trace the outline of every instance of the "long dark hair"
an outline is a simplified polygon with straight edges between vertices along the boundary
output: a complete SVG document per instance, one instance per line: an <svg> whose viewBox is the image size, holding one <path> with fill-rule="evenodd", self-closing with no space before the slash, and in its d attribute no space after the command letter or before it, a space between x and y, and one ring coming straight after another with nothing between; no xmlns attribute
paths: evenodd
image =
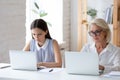
<svg viewBox="0 0 120 80"><path fill-rule="evenodd" d="M43 19L35 19L31 24L30 30L31 28L31 30L35 28L38 28L44 31L44 32L48 31L45 37L45 38L52 39L49 32L47 24Z"/></svg>

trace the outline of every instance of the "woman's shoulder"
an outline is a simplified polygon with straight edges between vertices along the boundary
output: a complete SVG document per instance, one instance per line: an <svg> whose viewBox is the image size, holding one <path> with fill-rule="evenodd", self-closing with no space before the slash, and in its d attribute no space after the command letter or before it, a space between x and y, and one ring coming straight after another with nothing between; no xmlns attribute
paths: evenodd
<svg viewBox="0 0 120 80"><path fill-rule="evenodd" d="M109 43L108 46L112 48L119 49L120 49L120 47L117 46L111 43Z"/></svg>
<svg viewBox="0 0 120 80"><path fill-rule="evenodd" d="M52 39L53 45L59 44L57 43L59 42L55 39Z"/></svg>
<svg viewBox="0 0 120 80"><path fill-rule="evenodd" d="M111 43L109 43L108 46L109 50L114 51L120 51L120 47L117 46Z"/></svg>
<svg viewBox="0 0 120 80"><path fill-rule="evenodd" d="M35 40L34 39L30 39L28 42L29 45L31 45L35 44Z"/></svg>
<svg viewBox="0 0 120 80"><path fill-rule="evenodd" d="M54 43L58 43L56 39L47 39L47 41L50 41Z"/></svg>
<svg viewBox="0 0 120 80"><path fill-rule="evenodd" d="M57 42L58 43L56 39L52 39L54 43L55 42L56 43Z"/></svg>
<svg viewBox="0 0 120 80"><path fill-rule="evenodd" d="M31 43L35 42L35 39L31 39L30 42Z"/></svg>
<svg viewBox="0 0 120 80"><path fill-rule="evenodd" d="M53 46L58 45L58 41L55 39L47 39L50 40L53 45Z"/></svg>
<svg viewBox="0 0 120 80"><path fill-rule="evenodd" d="M81 50L81 51L85 52L83 51L88 52L94 48L94 44L88 43L87 43L84 45L83 46Z"/></svg>

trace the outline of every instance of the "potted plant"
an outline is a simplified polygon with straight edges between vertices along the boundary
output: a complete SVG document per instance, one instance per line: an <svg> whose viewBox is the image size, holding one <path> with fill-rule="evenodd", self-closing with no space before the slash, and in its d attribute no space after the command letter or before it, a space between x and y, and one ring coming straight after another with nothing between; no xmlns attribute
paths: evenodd
<svg viewBox="0 0 120 80"><path fill-rule="evenodd" d="M44 11L45 10L40 10L40 9L37 3L35 1L34 3L34 7L35 5L36 9L31 10L38 15L39 15L40 18L42 18L48 15L49 14ZM52 26L51 23L47 22L48 25L51 26Z"/></svg>
<svg viewBox="0 0 120 80"><path fill-rule="evenodd" d="M95 9L91 9L93 8L89 9L88 8L87 15L91 16L92 19L96 17L97 13L97 10Z"/></svg>

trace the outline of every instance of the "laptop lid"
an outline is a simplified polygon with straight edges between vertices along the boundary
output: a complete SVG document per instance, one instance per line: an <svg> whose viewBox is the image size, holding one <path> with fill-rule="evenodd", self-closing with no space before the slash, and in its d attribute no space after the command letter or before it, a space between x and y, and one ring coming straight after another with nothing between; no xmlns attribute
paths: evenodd
<svg viewBox="0 0 120 80"><path fill-rule="evenodd" d="M26 70L37 70L37 62L36 53L35 52L25 51L11 50L9 52L10 62L12 69Z"/></svg>
<svg viewBox="0 0 120 80"><path fill-rule="evenodd" d="M99 71L98 60L98 54L94 53L80 52L75 52L69 51L71 52L65 52L65 65L67 73L74 74L81 74L86 75L84 74L91 75L99 75Z"/></svg>

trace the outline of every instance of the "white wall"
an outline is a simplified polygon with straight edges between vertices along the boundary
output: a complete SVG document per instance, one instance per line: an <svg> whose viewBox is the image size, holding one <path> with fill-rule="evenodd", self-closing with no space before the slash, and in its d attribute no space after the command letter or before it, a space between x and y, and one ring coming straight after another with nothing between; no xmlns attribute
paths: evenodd
<svg viewBox="0 0 120 80"><path fill-rule="evenodd" d="M65 41L65 46L66 50L70 50L71 42L71 38L70 40L71 36L71 34L70 36L71 32L70 29L71 31L70 27L71 28L70 24L71 26L71 21L70 23L71 17L71 0L63 0L63 41Z"/></svg>
<svg viewBox="0 0 120 80"><path fill-rule="evenodd" d="M77 39L78 33L77 31L78 27L77 29L78 24L77 26L78 22L78 20L77 22L78 18L79 18L77 13L78 13L77 9L78 11L78 3L77 5L78 1L79 0L71 0L71 12L70 10L71 16L71 25L70 29L71 27L70 32L70 50L75 51L77 51Z"/></svg>
<svg viewBox="0 0 120 80"><path fill-rule="evenodd" d="M9 58L8 55L9 49L17 49L21 50L23 48L25 41L25 0L0 0L0 62L9 62Z"/></svg>

